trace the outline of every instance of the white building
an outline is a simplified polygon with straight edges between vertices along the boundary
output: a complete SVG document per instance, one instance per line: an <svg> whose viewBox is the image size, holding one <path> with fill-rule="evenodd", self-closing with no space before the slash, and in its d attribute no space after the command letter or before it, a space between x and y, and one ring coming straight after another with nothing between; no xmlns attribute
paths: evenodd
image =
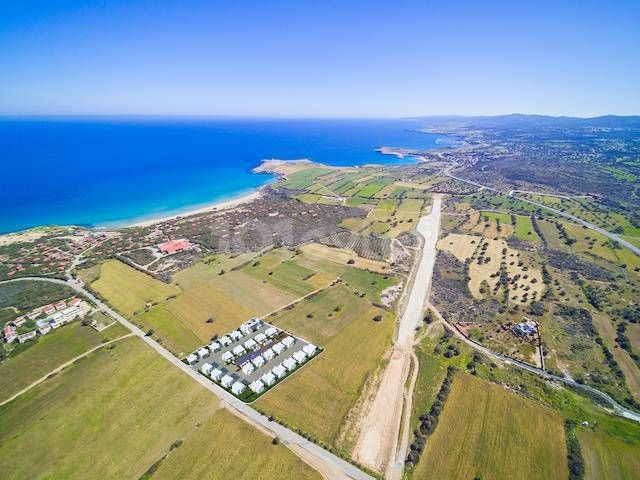
<svg viewBox="0 0 640 480"><path fill-rule="evenodd" d="M247 376L252 374L253 373L255 369L252 363L250 362L246 362L242 367L242 372Z"/></svg>
<svg viewBox="0 0 640 480"><path fill-rule="evenodd" d="M233 348L232 352L234 355L234 356L238 357L244 354L246 351L243 346L239 345L237 345L237 346Z"/></svg>
<svg viewBox="0 0 640 480"><path fill-rule="evenodd" d="M315 345L311 344L306 344L302 349L309 357L313 356L316 352L317 351L317 347Z"/></svg>
<svg viewBox="0 0 640 480"><path fill-rule="evenodd" d="M238 330L233 330L235 331L230 332L229 336L231 337L233 341L237 341L243 338L243 334Z"/></svg>
<svg viewBox="0 0 640 480"><path fill-rule="evenodd" d="M263 358L264 357L267 362L271 360L276 356L274 351L270 348L269 348L263 352L262 353Z"/></svg>
<svg viewBox="0 0 640 480"><path fill-rule="evenodd" d="M294 337L290 336L286 336L282 341L282 345L283 344L288 348L290 348L295 342L295 341Z"/></svg>
<svg viewBox="0 0 640 480"><path fill-rule="evenodd" d="M217 342L213 341L208 347L211 352L215 352L221 349L221 345Z"/></svg>
<svg viewBox="0 0 640 480"><path fill-rule="evenodd" d="M204 358L210 354L209 350L205 347L201 347L197 352L197 354L200 359Z"/></svg>
<svg viewBox="0 0 640 480"><path fill-rule="evenodd" d="M261 393L265 390L265 386L263 382L260 380L256 380L249 385L249 387L253 392L257 394Z"/></svg>
<svg viewBox="0 0 640 480"><path fill-rule="evenodd" d="M257 318L253 318L248 321L242 324L240 327L241 332L247 335L253 332L257 331L262 324L261 320Z"/></svg>
<svg viewBox="0 0 640 480"><path fill-rule="evenodd" d="M204 375L208 375L213 369L213 365L209 363L204 363L201 367L201 371Z"/></svg>
<svg viewBox="0 0 640 480"><path fill-rule="evenodd" d="M263 374L261 378L262 382L267 386L271 386L275 384L276 382L276 378L274 374L270 372L266 372L268 373Z"/></svg>
<svg viewBox="0 0 640 480"><path fill-rule="evenodd" d="M276 343L271 347L274 352L278 355L280 355L285 349L286 351L286 346L280 342Z"/></svg>
<svg viewBox="0 0 640 480"><path fill-rule="evenodd" d="M289 357L290 358L285 359L282 364L289 372L293 371L296 367L297 363L293 358Z"/></svg>
<svg viewBox="0 0 640 480"><path fill-rule="evenodd" d="M246 386L243 382L239 381L237 381L232 385L231 390L233 394L238 395L242 394L246 388Z"/></svg>
<svg viewBox="0 0 640 480"><path fill-rule="evenodd" d="M221 385L225 388L229 388L234 382L234 378L227 374L222 377L220 381Z"/></svg>
<svg viewBox="0 0 640 480"><path fill-rule="evenodd" d="M287 371L285 367L281 364L279 365L278 365L272 369L272 373L279 379L283 378L286 374Z"/></svg>
<svg viewBox="0 0 640 480"><path fill-rule="evenodd" d="M252 339L250 339L245 342L244 343L244 347L248 350L254 350L258 346L256 342Z"/></svg>
<svg viewBox="0 0 640 480"><path fill-rule="evenodd" d="M215 368L210 372L210 378L214 381L220 381L223 372L219 369Z"/></svg>
<svg viewBox="0 0 640 480"><path fill-rule="evenodd" d="M218 341L221 345L226 346L230 345L232 342L231 338L230 337L225 335L226 336L221 337Z"/></svg>
<svg viewBox="0 0 640 480"><path fill-rule="evenodd" d="M268 327L264 332L267 337L271 338L275 337L278 333L278 329L274 327Z"/></svg>
<svg viewBox="0 0 640 480"><path fill-rule="evenodd" d="M226 363L230 363L233 361L234 357L234 356L231 351L227 351L223 353L222 353L221 357L224 362Z"/></svg>
<svg viewBox="0 0 640 480"><path fill-rule="evenodd" d="M39 329L38 327L38 333L42 335L44 335L50 332L51 330L51 326L47 324L44 324L46 325L42 325Z"/></svg>
<svg viewBox="0 0 640 480"><path fill-rule="evenodd" d="M24 343L27 341L36 337L36 331L32 331L18 336L17 338L19 343Z"/></svg>
<svg viewBox="0 0 640 480"><path fill-rule="evenodd" d="M194 353L195 354L190 354L186 359L188 364L189 363L191 365L195 363L198 359L198 356Z"/></svg>
<svg viewBox="0 0 640 480"><path fill-rule="evenodd" d="M301 350L294 353L293 353L292 357L300 364L304 363L306 361L307 357L306 353L305 353Z"/></svg>
<svg viewBox="0 0 640 480"><path fill-rule="evenodd" d="M261 367L265 364L265 360L261 355L257 355L252 361L256 368L260 368Z"/></svg>
<svg viewBox="0 0 640 480"><path fill-rule="evenodd" d="M263 344L268 340L266 335L263 333L258 333L254 338L255 341L260 344Z"/></svg>

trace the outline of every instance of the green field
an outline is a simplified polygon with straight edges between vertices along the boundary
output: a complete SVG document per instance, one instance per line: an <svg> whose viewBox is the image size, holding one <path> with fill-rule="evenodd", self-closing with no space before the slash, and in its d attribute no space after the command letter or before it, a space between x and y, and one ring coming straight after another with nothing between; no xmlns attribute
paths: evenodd
<svg viewBox="0 0 640 480"><path fill-rule="evenodd" d="M283 184L284 187L292 189L304 189L309 187L316 181L317 177L324 175L332 171L330 169L318 167L311 167L313 168L308 168L292 173L287 176L287 180Z"/></svg>
<svg viewBox="0 0 640 480"><path fill-rule="evenodd" d="M341 429L345 426L347 414L359 397L366 378L379 367L383 355L390 345L394 327L393 316L388 312L372 306L370 302L355 295L345 287L338 285L320 294L315 298L304 300L293 309L279 312L277 316L269 318L274 324L283 326L324 348L323 353L276 388L268 392L255 403L257 407L270 413L295 428L300 428L317 439L335 446ZM377 323L372 320L375 315L382 315L383 320ZM309 313L313 313L313 318L306 318ZM340 305L340 311L335 311L336 305Z"/></svg>
<svg viewBox="0 0 640 480"><path fill-rule="evenodd" d="M319 478L286 449L269 445L268 439L228 414L219 411L216 397L168 363L136 338L120 341L111 349L101 349L10 403L0 408L0 470L4 479L59 478L101 478L106 479L139 478L154 464L168 453L172 445L183 444L171 453L159 467L163 475L175 478L191 478L196 472L180 470L178 477L173 476L176 468L200 469L204 478L248 478L246 445L260 447L260 451L251 451L252 458L258 457L265 473L260 478ZM174 465L173 458L183 454L201 460L190 465ZM210 448L213 444L221 461L215 463Z"/></svg>
<svg viewBox="0 0 640 480"><path fill-rule="evenodd" d="M123 263L116 260L109 260L101 265L100 278L92 283L91 287L95 290L115 308L125 315L130 316L144 309L147 303L159 303L170 297L181 293L180 287L163 283L150 276L136 270Z"/></svg>
<svg viewBox="0 0 640 480"><path fill-rule="evenodd" d="M457 374L435 431L427 440L426 446L414 474L413 479L472 479L476 476L492 480L531 479L566 479L568 475L563 422L558 415L508 391L503 387L483 381L467 374Z"/></svg>
<svg viewBox="0 0 640 480"><path fill-rule="evenodd" d="M101 332L97 332L93 328L83 325L79 322L74 322L61 328L52 331L47 335L39 336L37 342L27 350L14 357L7 359L0 364L0 401L5 400L64 363L105 342L127 334L128 330L119 324L115 324Z"/></svg>
<svg viewBox="0 0 640 480"><path fill-rule="evenodd" d="M585 463L585 480L592 480L606 479L611 480L630 480L638 478L640 471L640 439L634 443L628 443L616 438L600 433L591 431L583 428L578 428L577 433Z"/></svg>

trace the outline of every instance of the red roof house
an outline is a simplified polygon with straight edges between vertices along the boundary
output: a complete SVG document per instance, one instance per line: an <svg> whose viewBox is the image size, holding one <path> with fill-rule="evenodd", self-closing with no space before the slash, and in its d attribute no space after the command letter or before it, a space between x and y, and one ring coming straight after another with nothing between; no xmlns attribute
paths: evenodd
<svg viewBox="0 0 640 480"><path fill-rule="evenodd" d="M176 253L182 251L191 249L193 246L188 240L184 239L180 239L176 240L170 240L159 245L158 246L159 250L163 253L167 254L171 254Z"/></svg>

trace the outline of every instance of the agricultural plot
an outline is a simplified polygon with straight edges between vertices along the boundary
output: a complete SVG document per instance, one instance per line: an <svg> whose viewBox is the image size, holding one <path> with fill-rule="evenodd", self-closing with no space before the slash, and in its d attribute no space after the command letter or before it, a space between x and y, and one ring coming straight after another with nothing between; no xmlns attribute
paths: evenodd
<svg viewBox="0 0 640 480"><path fill-rule="evenodd" d="M282 185L283 187L293 189L305 189L312 185L320 176L325 175L331 172L331 169L319 167L311 167L289 174L286 181Z"/></svg>
<svg viewBox="0 0 640 480"><path fill-rule="evenodd" d="M44 336L40 336L35 344L25 351L0 363L0 401L5 400L42 377L64 363L105 342L127 334L127 330L118 323L98 333L93 328L83 325L79 322L74 322L70 324L52 331Z"/></svg>
<svg viewBox="0 0 640 480"><path fill-rule="evenodd" d="M472 478L476 477L508 480L519 478L547 480L552 479L566 479L568 475L563 420L556 414L508 391L504 387L488 383L466 374L458 374L455 379L438 424L434 432L427 440L425 450L412 478L417 479Z"/></svg>
<svg viewBox="0 0 640 480"><path fill-rule="evenodd" d="M254 259L261 252L247 252L240 254L233 255L225 253L213 255L193 265L174 274L173 280L183 291L206 282L222 272L230 271Z"/></svg>
<svg viewBox="0 0 640 480"><path fill-rule="evenodd" d="M380 182L371 182L357 192L356 196L360 197L369 198L373 197L378 191L385 187L386 183Z"/></svg>
<svg viewBox="0 0 640 480"><path fill-rule="evenodd" d="M157 304L181 293L180 288L174 285L168 285L134 269L123 263L116 260L111 260L101 264L100 277L90 285L115 308L125 315L130 316L143 310L147 304Z"/></svg>
<svg viewBox="0 0 640 480"><path fill-rule="evenodd" d="M237 448L237 444L266 444L269 440L237 419L219 416L218 400L206 390L173 367L136 338L130 338L94 353L0 409L0 468L5 479L44 478L140 478L172 449L169 459L188 444L190 453L203 455L208 445L190 441L201 432L197 425L208 425L209 440L217 443L217 455L225 459L214 471L207 473L208 478L246 478L245 450ZM275 467L283 465L310 478L318 478L286 449L273 448L269 453L269 459L262 457L267 472L273 472ZM229 432L239 443L230 443L228 437L217 435L223 431ZM222 421L227 423L226 430L213 428ZM289 475L288 471L278 473L278 478Z"/></svg>
<svg viewBox="0 0 640 480"><path fill-rule="evenodd" d="M383 354L389 346L394 329L393 317L386 311L373 306L370 302L351 293L344 296L344 302L336 312L336 305L316 302L312 298L298 304L293 309L280 312L269 320L276 325L286 324L293 333L303 332L312 343L323 339L324 353L292 378L258 400L255 406L268 412L294 428L299 428L320 440L340 448L337 444L341 429L345 427L347 415L359 398L362 387L367 377L378 368ZM341 285L331 289L345 289ZM306 318L313 311L313 318Z"/></svg>
<svg viewBox="0 0 640 480"><path fill-rule="evenodd" d="M339 273L343 271L345 267L350 265L355 268L369 270L383 273L389 271L389 266L386 262L360 257L350 250L334 248L317 243L311 243L300 246L300 250L304 253L303 257L297 260L300 265L321 270ZM354 263L349 263L352 259Z"/></svg>
<svg viewBox="0 0 640 480"><path fill-rule="evenodd" d="M353 250L359 256L369 259L383 261L389 257L391 250L391 240L387 238L374 237L354 235L349 232L340 232L320 240L319 243L335 248Z"/></svg>
<svg viewBox="0 0 640 480"><path fill-rule="evenodd" d="M448 251L461 261L471 259L468 269L470 279L468 285L470 292L474 297L479 299L492 292L496 295L501 287L508 287L509 302L520 304L527 304L541 296L544 286L540 270L526 265L520 257L520 252L508 246L504 239L495 240L471 235L450 234L438 242L437 247L441 250ZM507 284L500 283L503 276Z"/></svg>
<svg viewBox="0 0 640 480"><path fill-rule="evenodd" d="M585 480L598 480L602 479L613 480L629 480L637 478L640 467L640 442L628 443L620 439L598 432L591 431L583 428L578 428L577 434L585 464Z"/></svg>

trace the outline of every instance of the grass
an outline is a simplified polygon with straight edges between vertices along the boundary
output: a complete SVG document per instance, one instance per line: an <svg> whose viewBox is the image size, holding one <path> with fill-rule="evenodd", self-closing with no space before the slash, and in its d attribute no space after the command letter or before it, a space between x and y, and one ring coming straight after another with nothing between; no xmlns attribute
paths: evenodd
<svg viewBox="0 0 640 480"><path fill-rule="evenodd" d="M307 188L313 184L319 176L324 175L332 171L329 169L316 167L312 167L289 174L286 181L283 184L284 187L292 189L303 189Z"/></svg>
<svg viewBox="0 0 640 480"><path fill-rule="evenodd" d="M592 480L606 479L611 480L629 480L637 478L640 468L640 442L628 443L616 438L607 435L582 428L577 428L577 434L585 463L585 480Z"/></svg>
<svg viewBox="0 0 640 480"><path fill-rule="evenodd" d="M217 254L207 258L202 261L197 263L190 267L176 273L173 277L174 280L184 291L206 282L220 273L221 270L228 271L250 261L258 255L258 252L248 252L239 255Z"/></svg>
<svg viewBox="0 0 640 480"><path fill-rule="evenodd" d="M386 183L378 182L369 183L357 192L357 196L367 198L372 197L380 190L385 187Z"/></svg>
<svg viewBox="0 0 640 480"><path fill-rule="evenodd" d="M115 308L125 315L129 317L143 309L147 303L159 303L170 297L181 293L180 288L174 285L169 285L159 281L117 260L109 260L101 265L100 278L90 285Z"/></svg>
<svg viewBox="0 0 640 480"><path fill-rule="evenodd" d="M273 445L267 437L259 434L250 426L225 410L220 410L186 437L182 446L170 454L153 475L153 480L171 479L198 480L203 478L224 480L230 478L241 480L267 479L290 480L322 479L320 475L294 456L287 448L281 445ZM250 451L250 461L240 459ZM235 449L237 453L229 455L231 448Z"/></svg>
<svg viewBox="0 0 640 480"><path fill-rule="evenodd" d="M457 375L435 431L428 439L420 462L416 468L414 478L423 479L462 478L471 479L478 475L496 480L520 478L533 479L566 479L568 474L566 460L566 450L562 418L556 414L508 391L503 387L486 382L466 374Z"/></svg>
<svg viewBox="0 0 640 480"><path fill-rule="evenodd" d="M104 342L124 335L129 332L122 325L116 324L100 332L95 331L92 327L84 326L79 322L74 323L52 331L47 335L38 337L37 342L25 352L7 359L0 364L0 400L5 400L64 363L99 345Z"/></svg>
<svg viewBox="0 0 640 480"><path fill-rule="evenodd" d="M177 356L181 357L194 350L199 346L206 342L199 338L192 329L178 318L168 309L166 303L152 308L149 311L137 316L133 319L136 324L140 325L145 330L154 330L153 337L169 350Z"/></svg>
<svg viewBox="0 0 640 480"><path fill-rule="evenodd" d="M208 476L221 475L214 478L242 478L246 469L246 451L237 445L265 445L269 439L239 422L220 415L217 398L145 346L138 338L131 338L118 343L115 348L99 350L0 409L0 470L4 479L45 478L139 478L179 440L183 440L192 452L185 452L204 458L209 445L205 442L195 442L202 428L206 429L208 441L217 445L217 454L226 460ZM296 458L286 450L274 448L263 462L267 473L284 466L308 475L308 469L300 467ZM177 456L183 446L167 457ZM265 478L281 478L270 473ZM229 424L221 429L221 422ZM228 442L230 436L235 442Z"/></svg>
<svg viewBox="0 0 640 480"><path fill-rule="evenodd" d="M364 258L359 256L351 250L334 248L315 243L310 243L299 247L303 253L302 257L297 260L298 264L316 270L338 275L345 271L348 265L347 262L352 259L354 262L351 266L358 269L364 269L379 272L385 272L389 270L389 266L386 262Z"/></svg>
<svg viewBox="0 0 640 480"><path fill-rule="evenodd" d="M441 384L446 374L446 369L432 356L426 353L418 347L415 351L419 364L419 368L415 386L413 393L411 427L416 428L419 423L418 417L423 414L429 411L434 401Z"/></svg>
<svg viewBox="0 0 640 480"><path fill-rule="evenodd" d="M337 295L332 299L344 302L339 313L333 312L334 302L311 299L307 299L292 310L282 312L269 320L279 325L284 324L293 332L317 343L325 349L323 353L289 379L259 399L255 406L272 414L294 428L300 428L317 439L336 446L336 440L350 410L357 401L367 377L379 366L384 353L389 346L394 329L393 317L387 312L377 308L352 293L343 293L346 289L342 286L336 286L334 294L326 291L326 296ZM383 319L380 323L371 321L375 315L382 315ZM307 319L306 314L311 310L315 311L314 319Z"/></svg>

